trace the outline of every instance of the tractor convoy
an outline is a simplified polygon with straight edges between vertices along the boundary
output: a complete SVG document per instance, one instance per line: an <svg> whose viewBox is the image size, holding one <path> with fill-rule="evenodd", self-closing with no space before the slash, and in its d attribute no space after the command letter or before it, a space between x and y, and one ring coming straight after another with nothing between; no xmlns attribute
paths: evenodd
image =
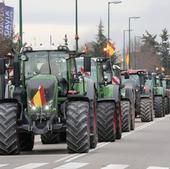
<svg viewBox="0 0 170 169"><path fill-rule="evenodd" d="M154 117L162 117L170 112L170 77L166 76L148 73L146 70L131 70L121 71L119 66L113 64L111 57L95 57L69 50L67 46L60 46L55 50L34 50L30 47L24 47L20 53L15 53L13 57L0 58L0 155L14 155L18 154L22 151L33 151L35 135L40 135L42 144L54 144L66 142L69 153L86 153L92 148L96 148L98 142L113 142L117 139L121 139L122 132L128 132L135 129L135 117L140 117L142 122L148 122L153 121Z"/></svg>

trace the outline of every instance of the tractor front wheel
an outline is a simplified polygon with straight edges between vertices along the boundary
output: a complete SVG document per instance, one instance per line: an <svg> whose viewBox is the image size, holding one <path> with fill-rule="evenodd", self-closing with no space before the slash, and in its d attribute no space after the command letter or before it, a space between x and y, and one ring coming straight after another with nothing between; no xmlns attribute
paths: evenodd
<svg viewBox="0 0 170 169"><path fill-rule="evenodd" d="M121 101L122 116L122 131L125 132L129 132L131 128L131 122L130 109L130 105L129 101Z"/></svg>
<svg viewBox="0 0 170 169"><path fill-rule="evenodd" d="M66 123L67 128L66 129L66 138L68 150L71 153L86 153L89 151L90 145L90 133L89 114L89 103L84 101L72 101L68 103L66 113L67 118Z"/></svg>
<svg viewBox="0 0 170 169"><path fill-rule="evenodd" d="M19 154L20 151L19 142L17 127L17 113L18 109L17 108L17 104L15 103L1 103L0 106L0 154L3 155L14 155Z"/></svg>
<svg viewBox="0 0 170 169"><path fill-rule="evenodd" d="M160 96L156 96L154 99L154 103L155 113L155 117L163 117L165 113L164 110L165 112L164 107L163 98Z"/></svg>
<svg viewBox="0 0 170 169"><path fill-rule="evenodd" d="M152 103L151 99L147 98L145 99L141 99L141 106L139 107L141 107L140 111L141 121L144 122L151 122L152 120Z"/></svg>
<svg viewBox="0 0 170 169"><path fill-rule="evenodd" d="M19 139L20 147L21 151L32 151L34 144L34 135L35 134L31 133L21 132L23 133L19 133Z"/></svg>
<svg viewBox="0 0 170 169"><path fill-rule="evenodd" d="M99 102L97 108L97 122L98 132L98 136L99 142L114 142L116 138L116 118L115 120L114 116L116 112L115 109L115 103L113 102Z"/></svg>

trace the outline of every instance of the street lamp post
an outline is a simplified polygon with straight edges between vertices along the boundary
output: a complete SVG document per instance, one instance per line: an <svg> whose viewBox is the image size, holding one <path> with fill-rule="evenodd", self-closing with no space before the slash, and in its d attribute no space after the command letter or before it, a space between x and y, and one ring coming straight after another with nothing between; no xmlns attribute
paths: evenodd
<svg viewBox="0 0 170 169"><path fill-rule="evenodd" d="M123 1L111 1L113 2L108 2L108 42L110 39L110 4L118 4L122 2Z"/></svg>
<svg viewBox="0 0 170 169"><path fill-rule="evenodd" d="M20 36L19 41L19 46L21 50L23 43L23 33L22 20L22 0L19 0L19 38Z"/></svg>
<svg viewBox="0 0 170 169"><path fill-rule="evenodd" d="M131 68L131 30L130 32L131 28L131 19L138 19L141 17L129 17L129 68Z"/></svg>
<svg viewBox="0 0 170 169"><path fill-rule="evenodd" d="M75 2L75 9L76 7L75 14L75 21L76 19L75 24L75 28L76 26L75 30L75 34L76 46L76 52L78 52L78 42L79 38L78 31L78 4L77 0Z"/></svg>

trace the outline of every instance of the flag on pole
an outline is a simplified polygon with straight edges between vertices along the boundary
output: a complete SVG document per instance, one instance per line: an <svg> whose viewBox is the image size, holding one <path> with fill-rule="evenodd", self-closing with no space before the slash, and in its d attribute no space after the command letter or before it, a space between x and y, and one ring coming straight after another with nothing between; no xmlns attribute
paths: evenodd
<svg viewBox="0 0 170 169"><path fill-rule="evenodd" d="M126 57L125 55L127 67L129 68L129 51L127 47L126 52Z"/></svg>
<svg viewBox="0 0 170 169"><path fill-rule="evenodd" d="M108 56L110 57L115 54L115 50L116 50L112 42L110 41L107 42L107 48L106 46Z"/></svg>
<svg viewBox="0 0 170 169"><path fill-rule="evenodd" d="M44 88L41 84L41 86L39 86L38 90L34 96L31 102L32 104L33 105L37 107L41 107L45 105L46 103L46 101Z"/></svg>

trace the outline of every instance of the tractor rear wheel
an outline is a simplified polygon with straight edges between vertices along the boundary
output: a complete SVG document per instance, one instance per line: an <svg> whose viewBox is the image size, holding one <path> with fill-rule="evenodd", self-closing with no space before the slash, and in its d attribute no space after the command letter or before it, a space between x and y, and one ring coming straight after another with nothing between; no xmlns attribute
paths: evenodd
<svg viewBox="0 0 170 169"><path fill-rule="evenodd" d="M163 117L165 113L164 112L164 107L163 98L160 96L156 96L154 99L154 103L155 113L155 117Z"/></svg>
<svg viewBox="0 0 170 169"><path fill-rule="evenodd" d="M134 130L135 128L135 107L134 103L132 103L130 104L131 108L131 114L130 112L131 116L131 130Z"/></svg>
<svg viewBox="0 0 170 169"><path fill-rule="evenodd" d="M56 144L60 142L59 133L45 133L47 134L42 134L41 136L41 140L42 144Z"/></svg>
<svg viewBox="0 0 170 169"><path fill-rule="evenodd" d="M115 111L115 104L112 102L99 102L97 108L97 122L98 132L98 136L99 142L111 142L115 141L116 137L116 120L114 119Z"/></svg>
<svg viewBox="0 0 170 169"><path fill-rule="evenodd" d="M91 101L90 104L90 148L92 148L92 149L96 148L98 140L97 128L96 124L97 125L96 109L96 103L95 101Z"/></svg>
<svg viewBox="0 0 170 169"><path fill-rule="evenodd" d="M66 132L66 138L68 150L71 153L86 153L89 151L90 145L90 133L89 114L89 103L84 101L72 101L68 103L66 113L67 118L66 123L67 127Z"/></svg>
<svg viewBox="0 0 170 169"><path fill-rule="evenodd" d="M141 121L144 122L151 122L152 120L152 103L151 99L147 98L143 99L141 99L141 104L140 109L141 107L140 111Z"/></svg>
<svg viewBox="0 0 170 169"><path fill-rule="evenodd" d="M19 154L20 150L19 145L19 141L17 127L17 113L18 109L17 108L17 104L13 103L1 103L0 106L0 154L3 155L12 155Z"/></svg>
<svg viewBox="0 0 170 169"><path fill-rule="evenodd" d="M169 114L169 107L168 98L166 96L164 99L165 112L166 115Z"/></svg>
<svg viewBox="0 0 170 169"><path fill-rule="evenodd" d="M31 133L21 132L23 133L19 133L19 139L20 147L21 151L32 151L34 144L34 135L35 134Z"/></svg>
<svg viewBox="0 0 170 169"><path fill-rule="evenodd" d="M125 132L129 132L131 128L131 122L130 109L130 105L129 101L121 101L122 115L122 131Z"/></svg>

